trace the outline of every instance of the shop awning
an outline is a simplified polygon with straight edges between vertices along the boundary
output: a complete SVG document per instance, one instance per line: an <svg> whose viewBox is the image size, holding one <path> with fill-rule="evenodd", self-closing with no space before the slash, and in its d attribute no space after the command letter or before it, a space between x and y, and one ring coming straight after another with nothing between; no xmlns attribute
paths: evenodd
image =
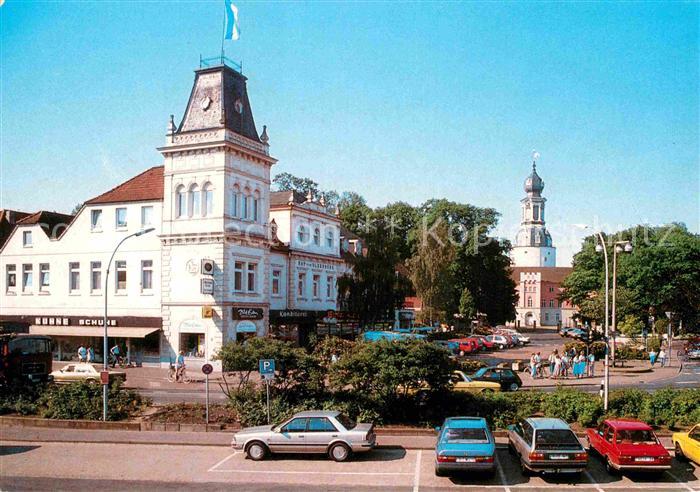
<svg viewBox="0 0 700 492"><path fill-rule="evenodd" d="M62 326L32 325L28 328L30 334L57 336L96 337L104 337L104 327L96 326ZM108 336L122 338L143 338L152 333L160 330L160 328L154 327L108 327Z"/></svg>

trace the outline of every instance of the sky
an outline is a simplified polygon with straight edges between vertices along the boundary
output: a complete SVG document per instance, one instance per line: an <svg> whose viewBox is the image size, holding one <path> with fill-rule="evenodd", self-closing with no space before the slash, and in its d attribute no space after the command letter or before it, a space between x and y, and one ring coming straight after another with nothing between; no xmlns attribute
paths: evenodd
<svg viewBox="0 0 700 492"><path fill-rule="evenodd" d="M267 124L272 154L279 160L272 173L286 172L316 180L323 189L359 191L373 207L400 200L417 205L433 197L495 208L502 214L497 234L513 240L519 224L523 181L530 172L532 149L541 153L537 170L546 183L547 223L558 251L558 265L567 266L586 232L571 224L582 224L613 231L633 224L683 222L696 233L700 225L699 66L699 3L664 2L336 2L239 2L241 40L225 43L227 56L242 63L258 131ZM169 114L181 119L201 56L216 56L220 52L224 1L32 1L5 0L0 9L0 207L30 211L41 209L69 212L74 206L163 161L156 148L164 143Z"/></svg>

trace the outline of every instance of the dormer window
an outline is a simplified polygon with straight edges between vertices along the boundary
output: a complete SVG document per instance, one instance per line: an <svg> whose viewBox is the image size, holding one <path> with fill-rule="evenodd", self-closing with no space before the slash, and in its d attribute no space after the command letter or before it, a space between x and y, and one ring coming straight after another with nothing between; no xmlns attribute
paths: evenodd
<svg viewBox="0 0 700 492"><path fill-rule="evenodd" d="M32 247L32 231L23 231L23 247Z"/></svg>
<svg viewBox="0 0 700 492"><path fill-rule="evenodd" d="M98 231L102 229L102 209L95 209L91 211L91 230Z"/></svg>

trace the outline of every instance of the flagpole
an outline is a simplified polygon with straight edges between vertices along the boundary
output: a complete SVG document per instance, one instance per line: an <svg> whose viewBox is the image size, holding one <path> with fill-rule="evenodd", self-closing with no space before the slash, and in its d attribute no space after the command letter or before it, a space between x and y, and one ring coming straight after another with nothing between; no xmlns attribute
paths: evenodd
<svg viewBox="0 0 700 492"><path fill-rule="evenodd" d="M221 50L221 62L222 66L224 64L224 60L225 54L224 45L226 29L226 20L227 16L226 7L226 2L224 2L225 8L224 12L222 29Z"/></svg>

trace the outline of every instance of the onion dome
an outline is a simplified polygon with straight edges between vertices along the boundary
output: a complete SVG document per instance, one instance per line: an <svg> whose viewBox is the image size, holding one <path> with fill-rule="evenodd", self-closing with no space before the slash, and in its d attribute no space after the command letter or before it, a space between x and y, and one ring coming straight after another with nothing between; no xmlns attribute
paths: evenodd
<svg viewBox="0 0 700 492"><path fill-rule="evenodd" d="M533 167L532 172L526 179L524 184L524 188L527 193L531 193L538 194L542 192L544 188L544 182L536 172L536 165L533 161Z"/></svg>

